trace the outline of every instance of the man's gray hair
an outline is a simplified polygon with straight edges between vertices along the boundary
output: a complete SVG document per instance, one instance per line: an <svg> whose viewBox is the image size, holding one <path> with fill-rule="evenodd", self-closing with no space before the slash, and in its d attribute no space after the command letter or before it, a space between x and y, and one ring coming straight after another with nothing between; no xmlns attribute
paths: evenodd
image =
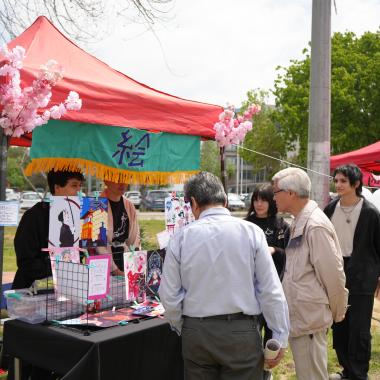
<svg viewBox="0 0 380 380"><path fill-rule="evenodd" d="M203 171L193 176L185 183L184 188L184 192L185 198L189 198L194 197L194 198L200 207L211 205L220 205L224 206L226 202L227 197L222 184L219 178L211 173Z"/></svg>
<svg viewBox="0 0 380 380"><path fill-rule="evenodd" d="M291 191L297 193L300 198L309 198L311 189L311 182L309 177L305 171L299 168L289 167L278 172L273 176L272 180L277 183L277 188L287 191Z"/></svg>

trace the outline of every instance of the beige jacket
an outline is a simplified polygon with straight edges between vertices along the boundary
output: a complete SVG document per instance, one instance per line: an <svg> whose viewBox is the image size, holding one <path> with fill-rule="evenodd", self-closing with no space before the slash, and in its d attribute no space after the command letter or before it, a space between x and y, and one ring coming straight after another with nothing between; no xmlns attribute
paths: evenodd
<svg viewBox="0 0 380 380"><path fill-rule="evenodd" d="M286 266L283 285L289 308L290 324L290 337L296 337L324 330L331 326L333 321L339 321L343 319L347 306L348 292L345 286L345 276L343 268L343 260L337 236L331 222L314 201L309 201L294 221L291 227L291 233L289 243L286 249Z"/></svg>
<svg viewBox="0 0 380 380"><path fill-rule="evenodd" d="M124 206L128 215L129 223L129 232L128 239L124 242L125 251L129 251L129 247L133 246L139 249L141 248L140 244L140 233L136 210L133 204L127 199L123 196ZM100 253L111 253L111 244L113 237L113 216L111 207L108 201L108 215L107 238L108 247L98 247L97 252ZM117 268L116 264L112 260L111 267L111 272ZM105 190L101 195L101 197L107 197Z"/></svg>

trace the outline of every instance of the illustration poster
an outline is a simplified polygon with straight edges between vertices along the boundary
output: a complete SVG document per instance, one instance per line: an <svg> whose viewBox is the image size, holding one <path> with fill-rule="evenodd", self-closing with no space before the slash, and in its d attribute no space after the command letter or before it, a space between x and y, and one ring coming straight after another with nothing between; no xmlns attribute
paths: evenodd
<svg viewBox="0 0 380 380"><path fill-rule="evenodd" d="M81 226L80 245L82 248L86 248L103 246L107 246L107 239L108 203L107 198L100 197L96 198L92 197L83 197L81 203L80 214Z"/></svg>
<svg viewBox="0 0 380 380"><path fill-rule="evenodd" d="M147 251L134 251L132 252L124 252L124 269L126 285L126 299L130 301L136 301L139 303L144 302L146 298L146 273L147 255Z"/></svg>
<svg viewBox="0 0 380 380"><path fill-rule="evenodd" d="M80 204L78 196L52 196L52 200L50 205L49 222L49 238L48 247L79 247L80 231Z"/></svg>
<svg viewBox="0 0 380 380"><path fill-rule="evenodd" d="M56 268L61 261L66 262L80 264L80 252L78 247L62 247L64 248L56 247L51 247L46 250L49 251L51 266L53 280L54 288L57 289L57 277Z"/></svg>
<svg viewBox="0 0 380 380"><path fill-rule="evenodd" d="M106 297L109 292L110 286L110 273L111 255L96 255L88 257L87 262L89 267L88 298L90 300L101 299Z"/></svg>
<svg viewBox="0 0 380 380"><path fill-rule="evenodd" d="M161 281L162 272L165 255L166 251L165 249L160 249L162 250L150 251L147 252L147 271L146 286L148 295L156 296L158 295L158 291Z"/></svg>
<svg viewBox="0 0 380 380"><path fill-rule="evenodd" d="M166 228L171 235L178 229L190 223L195 220L195 219L192 213L190 203L184 201L184 197L166 197L165 200L165 216Z"/></svg>

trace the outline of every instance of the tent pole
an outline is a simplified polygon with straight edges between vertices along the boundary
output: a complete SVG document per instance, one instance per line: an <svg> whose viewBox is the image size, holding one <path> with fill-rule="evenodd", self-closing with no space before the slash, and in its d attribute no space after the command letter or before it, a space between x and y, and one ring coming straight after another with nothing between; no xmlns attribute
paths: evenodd
<svg viewBox="0 0 380 380"><path fill-rule="evenodd" d="M8 140L8 137L4 133L2 128L0 128L0 201L5 201L6 199L5 191L6 187L7 167ZM2 289L3 267L3 263L4 241L4 226L0 226L0 273L1 277L0 286L0 297L2 294Z"/></svg>
<svg viewBox="0 0 380 380"><path fill-rule="evenodd" d="M227 175L225 165L225 147L220 147L220 154L221 172L221 180L225 191L227 194L226 183Z"/></svg>

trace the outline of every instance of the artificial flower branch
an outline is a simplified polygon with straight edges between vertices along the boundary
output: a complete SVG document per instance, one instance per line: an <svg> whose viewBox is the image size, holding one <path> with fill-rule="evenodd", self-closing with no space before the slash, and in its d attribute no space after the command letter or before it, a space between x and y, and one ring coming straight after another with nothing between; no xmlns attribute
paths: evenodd
<svg viewBox="0 0 380 380"><path fill-rule="evenodd" d="M2 106L2 110L0 118L0 127L3 128L5 136L19 137L25 133L30 132L36 127L47 123L50 118L59 119L69 110L80 110L82 105L82 101L77 93L71 90L66 100L58 105L54 105L50 109L46 109L52 95L51 89L59 80L63 78L63 67L53 60L49 60L45 65L42 65L37 78L33 81L32 86L21 88L20 70L23 66L23 62L25 57L25 49L19 45L10 51L5 44L0 52L5 57L7 61L0 69L0 75L7 78L6 82L0 86L0 103Z"/></svg>
<svg viewBox="0 0 380 380"><path fill-rule="evenodd" d="M251 104L248 108L242 115L236 115L235 111L233 106L228 106L219 116L219 121L214 124L215 135L215 139L219 147L223 147L228 146L232 144L240 144L244 139L248 131L252 130L252 118L261 111L260 105Z"/></svg>

